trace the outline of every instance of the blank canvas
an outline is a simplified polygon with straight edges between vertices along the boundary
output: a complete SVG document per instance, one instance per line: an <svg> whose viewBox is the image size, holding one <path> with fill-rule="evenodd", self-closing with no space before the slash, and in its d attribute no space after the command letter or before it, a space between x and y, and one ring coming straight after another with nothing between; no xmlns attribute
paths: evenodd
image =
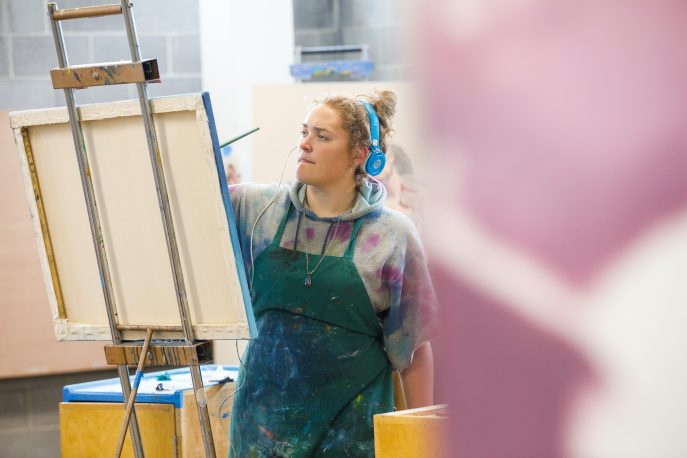
<svg viewBox="0 0 687 458"><path fill-rule="evenodd" d="M197 339L248 339L254 326L248 290L208 94L192 94L151 100L192 321ZM148 326L180 325L179 310L139 103L135 100L82 106L79 110L112 281L118 318L121 324ZM68 117L65 107L11 113L11 123L18 149L57 338L61 340L110 340L106 309ZM156 338L182 338L181 332L157 332ZM124 331L125 340L143 338L143 331ZM39 212L41 202L45 212Z"/></svg>

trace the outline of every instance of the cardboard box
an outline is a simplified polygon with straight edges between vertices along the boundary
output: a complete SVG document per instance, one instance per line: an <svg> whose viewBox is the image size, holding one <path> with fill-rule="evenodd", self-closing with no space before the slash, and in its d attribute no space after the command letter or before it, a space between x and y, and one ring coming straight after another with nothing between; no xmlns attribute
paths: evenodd
<svg viewBox="0 0 687 458"><path fill-rule="evenodd" d="M204 457L204 450L194 393L188 368L144 374L137 397L136 408L145 456ZM68 386L64 387L64 401L60 405L60 429L62 457L109 456L114 454L125 410L122 400L119 379L111 379ZM224 374L235 380L238 372L236 366L222 366L223 372L217 370L218 366L211 365L201 367L213 435L217 456L228 456L228 436L230 415L235 387L235 382L218 383L218 378ZM122 457L134 456L128 433L122 455ZM167 372L171 380L157 380Z"/></svg>
<svg viewBox="0 0 687 458"><path fill-rule="evenodd" d="M374 420L375 454L376 458L441 458L449 456L445 446L445 438L444 434L447 428L448 416L446 404L400 411L384 414L375 415Z"/></svg>

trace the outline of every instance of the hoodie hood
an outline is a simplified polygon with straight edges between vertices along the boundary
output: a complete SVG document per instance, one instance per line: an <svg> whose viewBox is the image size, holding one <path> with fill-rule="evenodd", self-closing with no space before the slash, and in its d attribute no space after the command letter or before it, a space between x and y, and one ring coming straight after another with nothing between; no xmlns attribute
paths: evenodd
<svg viewBox="0 0 687 458"><path fill-rule="evenodd" d="M291 200L297 211L303 212L312 219L327 220L332 220L340 218L341 221L349 221L357 219L383 207L386 200L387 193L385 188L382 183L371 177L365 177L358 187L358 192L356 201L353 207L340 215L336 218L320 218L308 209L305 209L303 204L305 196L306 185L300 182L296 181L291 185L289 193Z"/></svg>

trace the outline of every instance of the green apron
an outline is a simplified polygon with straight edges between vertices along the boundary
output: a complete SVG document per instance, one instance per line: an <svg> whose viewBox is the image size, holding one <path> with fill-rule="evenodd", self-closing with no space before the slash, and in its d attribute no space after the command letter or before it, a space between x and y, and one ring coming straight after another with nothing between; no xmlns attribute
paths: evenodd
<svg viewBox="0 0 687 458"><path fill-rule="evenodd" d="M373 415L393 411L392 371L383 348L382 329L353 260L356 236L361 224L361 218L355 222L349 245L343 257L326 256L312 277L312 287L305 286L306 270L305 253L283 248L279 246L292 206L290 206L272 242L255 260L253 308L259 335L248 347L236 386L240 388L236 394L232 409L229 455L239 457L370 457L374 456ZM320 256L311 255L311 261L319 262Z"/></svg>

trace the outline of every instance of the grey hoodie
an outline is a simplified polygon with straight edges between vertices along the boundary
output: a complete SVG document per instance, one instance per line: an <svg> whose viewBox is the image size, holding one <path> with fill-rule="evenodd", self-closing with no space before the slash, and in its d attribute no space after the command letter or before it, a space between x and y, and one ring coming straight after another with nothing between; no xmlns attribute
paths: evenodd
<svg viewBox="0 0 687 458"><path fill-rule="evenodd" d="M332 221L340 218L341 221L351 221L377 210L381 210L386 200L387 193L385 188L379 181L372 179L367 179L362 182L358 188L358 197L352 209L347 211L335 218L320 218L308 209L303 207L306 186L302 183L296 181L290 186L289 195L292 203L297 211L304 211L307 216L314 220L328 220Z"/></svg>
<svg viewBox="0 0 687 458"><path fill-rule="evenodd" d="M248 183L230 187L230 195L247 273L252 263L272 240L289 206L293 207L279 245L284 248L308 252L315 255L342 256L350 242L354 221L363 217L362 225L355 240L354 262L383 328L386 353L394 368L403 369L410 363L415 348L432 337L435 328L436 298L428 272L421 243L414 225L405 215L384 206L386 191L383 185L374 179L365 179L359 188L358 196L353 208L335 218L321 218L303 207L305 186L297 181L291 185L264 185ZM312 276L314 285L318 279L316 271Z"/></svg>

